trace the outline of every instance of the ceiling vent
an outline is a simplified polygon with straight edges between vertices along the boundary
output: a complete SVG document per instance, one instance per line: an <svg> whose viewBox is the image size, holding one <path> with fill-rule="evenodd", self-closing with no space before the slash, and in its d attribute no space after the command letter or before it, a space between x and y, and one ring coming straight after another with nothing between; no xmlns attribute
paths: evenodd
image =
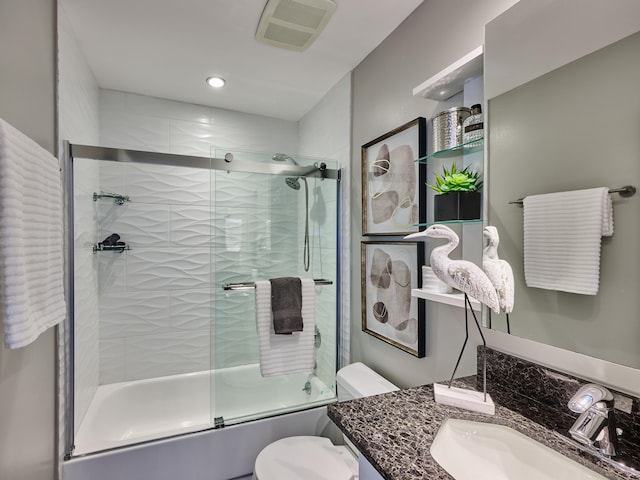
<svg viewBox="0 0 640 480"><path fill-rule="evenodd" d="M336 6L332 0L268 0L261 17L256 34L258 40L273 46L291 50L302 51L309 47L325 27L335 10Z"/></svg>

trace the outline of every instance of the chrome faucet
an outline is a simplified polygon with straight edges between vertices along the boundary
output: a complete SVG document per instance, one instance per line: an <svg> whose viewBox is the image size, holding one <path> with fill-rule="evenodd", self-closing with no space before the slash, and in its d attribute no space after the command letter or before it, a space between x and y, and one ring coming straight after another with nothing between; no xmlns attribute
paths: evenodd
<svg viewBox="0 0 640 480"><path fill-rule="evenodd" d="M604 387L594 384L587 384L580 388L574 395L568 403L568 409L581 414L569 430L570 434L574 440L609 457L615 456L618 452L618 442L614 409L614 398L611 392Z"/></svg>
<svg viewBox="0 0 640 480"><path fill-rule="evenodd" d="M316 376L312 373L310 374L309 374L302 390L303 391L308 395L311 395L312 391L312 379Z"/></svg>
<svg viewBox="0 0 640 480"><path fill-rule="evenodd" d="M310 395L312 392L312 386L310 381L306 381L302 390L303 391L308 395Z"/></svg>

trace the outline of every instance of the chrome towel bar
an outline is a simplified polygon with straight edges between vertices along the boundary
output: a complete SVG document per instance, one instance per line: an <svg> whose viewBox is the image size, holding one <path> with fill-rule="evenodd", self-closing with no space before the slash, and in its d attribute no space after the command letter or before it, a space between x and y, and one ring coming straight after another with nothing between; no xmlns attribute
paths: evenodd
<svg viewBox="0 0 640 480"><path fill-rule="evenodd" d="M619 188L609 189L609 193L619 193L623 197L630 197L636 194L637 188L631 185L627 185ZM514 204L522 206L524 198L521 198L516 200L508 202L510 204Z"/></svg>
<svg viewBox="0 0 640 480"><path fill-rule="evenodd" d="M228 283L223 285L223 290L242 290L255 289L255 282L241 282L239 283ZM314 279L315 285L332 285L333 281L325 279Z"/></svg>

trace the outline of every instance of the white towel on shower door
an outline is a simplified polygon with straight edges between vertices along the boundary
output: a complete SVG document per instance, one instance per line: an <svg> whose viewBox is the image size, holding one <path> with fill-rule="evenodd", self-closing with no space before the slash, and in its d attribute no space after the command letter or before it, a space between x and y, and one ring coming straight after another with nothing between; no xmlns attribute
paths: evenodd
<svg viewBox="0 0 640 480"><path fill-rule="evenodd" d="M315 282L311 279L301 279L303 332L295 332L290 335L276 335L274 332L271 305L271 285L269 281L256 281L255 296L256 320L258 339L260 366L260 370L263 377L268 376L301 372L312 372L314 367L315 300Z"/></svg>
<svg viewBox="0 0 640 480"><path fill-rule="evenodd" d="M42 332L62 321L66 314L63 273L63 203L61 179L58 160L34 141L0 118L0 300L5 346L9 348L23 347L34 341Z"/></svg>
<svg viewBox="0 0 640 480"><path fill-rule="evenodd" d="M596 295L599 287L601 248L601 236L613 236L613 214L611 197L606 187L529 196L523 200L524 214L524 258L525 278L527 286L587 295Z"/></svg>

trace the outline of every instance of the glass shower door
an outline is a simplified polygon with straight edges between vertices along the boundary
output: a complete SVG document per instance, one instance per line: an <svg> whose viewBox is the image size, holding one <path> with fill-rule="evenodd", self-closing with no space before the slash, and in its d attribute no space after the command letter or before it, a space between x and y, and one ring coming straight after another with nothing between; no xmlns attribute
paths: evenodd
<svg viewBox="0 0 640 480"><path fill-rule="evenodd" d="M337 183L335 179L305 178L299 173L314 170L314 163L320 161L268 154L234 151L218 151L213 154L221 158L232 152L234 162L242 162L246 165L258 163L269 168L257 171L212 171L212 326L212 403L214 423L228 425L326 403L334 398L336 347L336 291ZM280 277L327 278L314 287L316 305L314 313L316 327L305 333L313 336L318 345L312 352L314 369L302 372L273 375L261 371L260 339L257 330L255 299L256 295L255 282ZM309 259L309 268L305 272L305 258ZM289 176L287 169L295 172Z"/></svg>
<svg viewBox="0 0 640 480"><path fill-rule="evenodd" d="M115 149L84 147L94 157L74 159L74 287L74 361L76 455L208 428L210 424L210 347L211 259L210 238L210 164L207 158L188 166L182 157L150 153L138 163L136 154ZM130 161L118 161L126 153Z"/></svg>

